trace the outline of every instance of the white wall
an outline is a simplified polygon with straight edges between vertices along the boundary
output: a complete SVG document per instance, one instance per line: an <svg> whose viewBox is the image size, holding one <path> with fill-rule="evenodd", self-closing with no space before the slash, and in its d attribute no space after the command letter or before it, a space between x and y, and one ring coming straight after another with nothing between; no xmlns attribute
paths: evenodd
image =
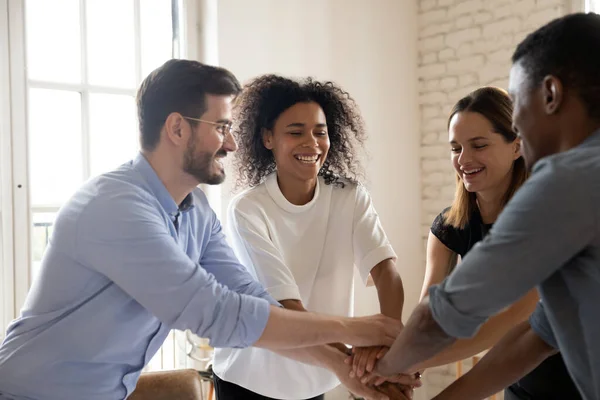
<svg viewBox="0 0 600 400"><path fill-rule="evenodd" d="M517 44L529 33L549 21L566 13L570 5L578 1L552 0L419 0L418 32L419 76L419 104L421 120L422 222L421 231L422 239L425 244L431 221L453 200L455 176L451 166L447 132L447 118L454 103L470 91L485 85L499 86L506 89L511 62L510 58ZM429 398L451 383L455 376L454 365L427 370L425 377L425 390Z"/></svg>
<svg viewBox="0 0 600 400"><path fill-rule="evenodd" d="M417 101L417 32L416 27L417 5L415 0L251 0L219 0L218 19L219 61L221 65L231 70L243 81L260 74L275 73L291 76L313 76L321 80L328 79L336 81L354 97L362 111L369 133L367 145L370 156L366 169L369 189L385 229L399 257L398 263L406 291L405 315L409 315L417 300L423 277L423 262L420 235L420 169L419 152L420 144ZM369 314L379 311L375 288L356 287L356 314ZM230 186L224 186L222 193L227 201Z"/></svg>
<svg viewBox="0 0 600 400"><path fill-rule="evenodd" d="M414 1L406 0L349 1L345 0L252 0L220 0L218 13L219 23L219 63L231 70L243 81L263 73L277 73L289 76L309 76L336 81L354 97L362 111L369 133L367 146L370 157L367 163L367 183L385 228L400 259L399 263L407 291L408 305L413 306L418 296L422 277L422 263L419 237L420 215L419 131L418 124L416 65L416 5ZM357 313L374 312L376 300L367 302L358 301ZM222 192L227 197L232 179Z"/></svg>

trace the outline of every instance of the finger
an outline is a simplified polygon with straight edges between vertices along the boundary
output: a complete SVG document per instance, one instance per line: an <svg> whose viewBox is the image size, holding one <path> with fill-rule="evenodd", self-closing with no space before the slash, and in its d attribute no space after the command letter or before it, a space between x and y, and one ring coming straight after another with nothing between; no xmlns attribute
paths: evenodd
<svg viewBox="0 0 600 400"><path fill-rule="evenodd" d="M361 383L368 386L372 385L380 378L376 375L371 373L366 373L361 380Z"/></svg>
<svg viewBox="0 0 600 400"><path fill-rule="evenodd" d="M357 349L353 356L352 369L355 376L359 375L358 374L358 367L362 351Z"/></svg>
<svg viewBox="0 0 600 400"><path fill-rule="evenodd" d="M352 363L353 356L349 356L344 359L344 363L347 365L351 365Z"/></svg>
<svg viewBox="0 0 600 400"><path fill-rule="evenodd" d="M367 348L360 353L359 357L357 375L359 377L365 376L364 375L366 371L368 356L370 352Z"/></svg>
<svg viewBox="0 0 600 400"><path fill-rule="evenodd" d="M413 398L414 391L412 388L408 387L405 387L401 389L402 391L408 399L412 400Z"/></svg>
<svg viewBox="0 0 600 400"><path fill-rule="evenodd" d="M391 384L386 384L377 389L381 391L381 392L386 393L391 399L398 400L409 400L409 399L405 394L398 386Z"/></svg>
<svg viewBox="0 0 600 400"><path fill-rule="evenodd" d="M379 352L377 354L377 359L380 359L388 352L389 348L385 346L381 346L381 348Z"/></svg>
<svg viewBox="0 0 600 400"><path fill-rule="evenodd" d="M374 368L375 364L377 360L377 355L378 355L380 351L376 347L375 349L374 349L368 354L367 359L366 369L368 372L372 372Z"/></svg>
<svg viewBox="0 0 600 400"><path fill-rule="evenodd" d="M404 385L416 386L420 387L422 385L421 380L414 375L399 374L391 377L386 378L389 382L398 383Z"/></svg>
<svg viewBox="0 0 600 400"><path fill-rule="evenodd" d="M386 382L387 381L386 378L382 377L378 377L378 378L374 383L375 386L379 386Z"/></svg>

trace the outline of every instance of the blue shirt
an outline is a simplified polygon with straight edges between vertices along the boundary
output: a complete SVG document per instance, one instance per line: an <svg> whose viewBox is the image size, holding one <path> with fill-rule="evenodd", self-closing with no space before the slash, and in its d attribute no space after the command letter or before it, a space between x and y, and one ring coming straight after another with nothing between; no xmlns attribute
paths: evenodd
<svg viewBox="0 0 600 400"><path fill-rule="evenodd" d="M57 216L53 235L43 258L39 276L33 283L19 318L10 324L0 350L0 398L35 399L124 399L133 391L141 371L160 347L171 329L189 329L201 337L209 338L213 347L248 347L261 336L268 319L270 303L277 304L240 264L225 239L220 223L203 194L198 188L178 206L145 158L139 154L136 159L114 171L90 180L63 206Z"/></svg>
<svg viewBox="0 0 600 400"><path fill-rule="evenodd" d="M461 263L441 285L430 287L430 308L434 318L446 333L454 337L469 337L475 334L484 321L537 286L542 302L530 320L531 328L547 343L560 349L566 365L583 398L587 400L600 400L600 130L573 149L541 159L534 167L531 176L508 203L485 239L474 246Z"/></svg>

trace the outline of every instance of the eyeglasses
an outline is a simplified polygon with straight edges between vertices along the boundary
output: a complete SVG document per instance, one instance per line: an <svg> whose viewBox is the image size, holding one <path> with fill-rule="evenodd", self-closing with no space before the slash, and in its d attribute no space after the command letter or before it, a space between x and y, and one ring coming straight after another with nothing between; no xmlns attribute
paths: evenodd
<svg viewBox="0 0 600 400"><path fill-rule="evenodd" d="M210 124L216 126L216 129L221 135L226 136L231 133L232 129L232 122L219 123L190 117L183 116L184 119L190 120L198 122Z"/></svg>

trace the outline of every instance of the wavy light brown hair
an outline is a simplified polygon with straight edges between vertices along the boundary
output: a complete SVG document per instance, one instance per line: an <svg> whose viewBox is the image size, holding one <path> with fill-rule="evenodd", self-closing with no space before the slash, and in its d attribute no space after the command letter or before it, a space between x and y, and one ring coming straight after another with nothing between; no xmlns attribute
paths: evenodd
<svg viewBox="0 0 600 400"><path fill-rule="evenodd" d="M513 107L511 99L504 90L492 87L484 87L470 93L455 104L448 119L448 129L453 116L461 112L476 112L483 116L492 124L494 132L503 136L504 140L508 143L515 141L518 137L512 128L512 119ZM477 209L476 194L466 190L463 180L457 172L456 177L456 188L455 197L451 207L445 215L445 222L457 228L465 228L473 212ZM529 176L523 157L519 157L513 164L511 182L502 200L503 208Z"/></svg>

